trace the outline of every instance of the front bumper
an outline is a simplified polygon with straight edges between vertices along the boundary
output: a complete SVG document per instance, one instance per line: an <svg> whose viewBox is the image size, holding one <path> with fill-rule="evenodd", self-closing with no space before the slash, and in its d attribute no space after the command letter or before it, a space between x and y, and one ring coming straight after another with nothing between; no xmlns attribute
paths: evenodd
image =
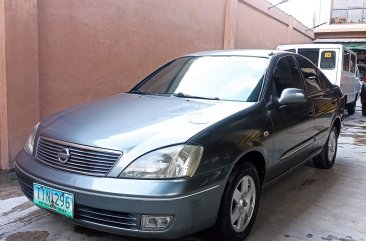
<svg viewBox="0 0 366 241"><path fill-rule="evenodd" d="M69 218L53 213L68 221L94 229L128 236L148 238L160 238L165 239L178 238L212 226L216 220L224 187L225 174L219 172L212 175L186 179L166 180L144 180L86 176L62 171L44 165L22 150L15 159L15 169L22 191L29 199L33 201L33 182L67 192L72 193L75 199L74 218ZM170 226L164 231L146 231L141 229L141 215L172 215L174 219Z"/></svg>

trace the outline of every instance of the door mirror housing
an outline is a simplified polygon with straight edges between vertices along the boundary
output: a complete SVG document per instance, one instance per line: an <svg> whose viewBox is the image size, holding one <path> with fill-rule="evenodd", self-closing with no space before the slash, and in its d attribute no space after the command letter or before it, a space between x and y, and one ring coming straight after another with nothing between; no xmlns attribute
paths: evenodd
<svg viewBox="0 0 366 241"><path fill-rule="evenodd" d="M283 90L279 99L279 106L286 105L302 104L306 102L306 98L304 90L299 89L295 88L287 88Z"/></svg>

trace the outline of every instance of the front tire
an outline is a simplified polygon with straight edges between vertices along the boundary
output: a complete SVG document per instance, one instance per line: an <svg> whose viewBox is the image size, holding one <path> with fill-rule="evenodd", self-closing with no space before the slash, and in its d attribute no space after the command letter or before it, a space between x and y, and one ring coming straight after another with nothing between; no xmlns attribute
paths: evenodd
<svg viewBox="0 0 366 241"><path fill-rule="evenodd" d="M243 162L236 167L231 174L225 189L216 226L218 232L221 238L220 240L231 241L242 241L247 237L254 224L258 209L261 192L259 176L257 171L253 164L247 162Z"/></svg>
<svg viewBox="0 0 366 241"><path fill-rule="evenodd" d="M355 101L353 102L352 102L348 104L347 104L346 108L347 108L348 115L353 115L355 113L356 107L356 101Z"/></svg>
<svg viewBox="0 0 366 241"><path fill-rule="evenodd" d="M366 116L366 104L362 104L362 115L365 116Z"/></svg>
<svg viewBox="0 0 366 241"><path fill-rule="evenodd" d="M322 169L330 169L334 164L336 156L337 150L338 137L338 133L337 128L333 126L330 132L326 143L323 148L321 153L316 157L313 160L315 167Z"/></svg>

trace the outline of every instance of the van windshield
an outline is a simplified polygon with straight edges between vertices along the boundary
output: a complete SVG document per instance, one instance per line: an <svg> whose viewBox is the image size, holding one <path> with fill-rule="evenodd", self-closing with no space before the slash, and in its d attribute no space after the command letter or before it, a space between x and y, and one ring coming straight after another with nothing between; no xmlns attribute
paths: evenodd
<svg viewBox="0 0 366 241"><path fill-rule="evenodd" d="M326 50L328 51L322 51L321 55L321 59L320 68L326 70L330 70L335 68L336 60L336 52L334 51L330 51Z"/></svg>
<svg viewBox="0 0 366 241"><path fill-rule="evenodd" d="M298 54L302 55L309 59L310 60L318 67L324 70L330 70L335 68L336 60L336 53L335 51L331 51L325 50L327 51L322 51L321 52L319 48L308 48L304 49L299 48L298 50ZM320 65L319 62L319 55L320 57Z"/></svg>
<svg viewBox="0 0 366 241"><path fill-rule="evenodd" d="M319 48L309 48L303 49L299 48L298 50L298 54L302 55L310 60L317 66L320 66L318 65L319 57L319 52L320 52Z"/></svg>

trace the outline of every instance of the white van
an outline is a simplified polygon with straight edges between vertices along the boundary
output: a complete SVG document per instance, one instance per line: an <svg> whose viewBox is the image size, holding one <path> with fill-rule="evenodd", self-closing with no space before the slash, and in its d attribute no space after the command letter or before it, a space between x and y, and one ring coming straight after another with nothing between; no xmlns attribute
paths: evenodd
<svg viewBox="0 0 366 241"><path fill-rule="evenodd" d="M340 44L297 44L295 45L281 45L277 47L277 50L289 51L300 54L306 57L322 70L322 71L333 84L340 86L345 96L346 109L347 109L349 115L354 114L357 100L360 90L359 82L356 69L357 67L357 54Z"/></svg>

